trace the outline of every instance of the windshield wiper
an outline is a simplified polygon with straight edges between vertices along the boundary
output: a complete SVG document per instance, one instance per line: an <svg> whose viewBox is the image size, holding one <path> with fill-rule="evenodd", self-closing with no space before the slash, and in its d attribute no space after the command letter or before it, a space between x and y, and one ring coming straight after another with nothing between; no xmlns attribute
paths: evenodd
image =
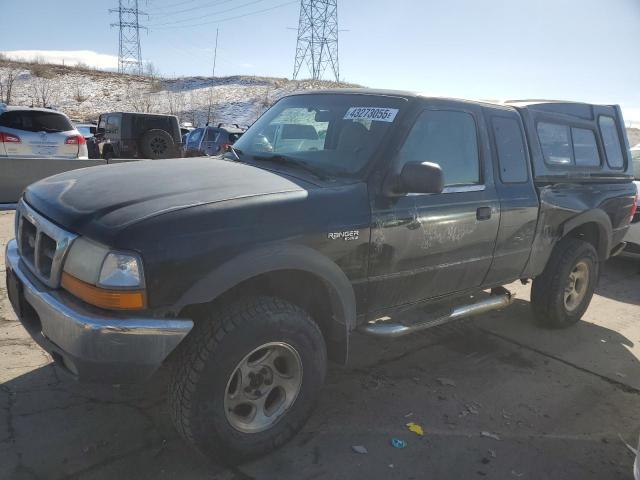
<svg viewBox="0 0 640 480"><path fill-rule="evenodd" d="M279 154L273 154L275 155L261 156L253 156L254 159L258 161L268 161L281 164L288 165L307 172L310 173L317 178L321 180L327 180L329 177L317 169L310 166L305 162L291 157Z"/></svg>

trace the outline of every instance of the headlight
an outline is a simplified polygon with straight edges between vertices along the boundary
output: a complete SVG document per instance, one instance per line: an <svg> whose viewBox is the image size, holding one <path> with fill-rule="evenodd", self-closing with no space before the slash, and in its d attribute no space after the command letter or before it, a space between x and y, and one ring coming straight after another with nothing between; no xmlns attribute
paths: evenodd
<svg viewBox="0 0 640 480"><path fill-rule="evenodd" d="M140 261L136 256L128 254L111 252L107 255L103 262L99 277L98 285L106 287L140 287L142 283Z"/></svg>
<svg viewBox="0 0 640 480"><path fill-rule="evenodd" d="M64 264L61 281L62 287L72 294L88 303L102 308L115 309L143 309L146 304L146 293L144 289L144 279L141 260L135 253L125 252L115 252L102 245L80 237L73 242Z"/></svg>

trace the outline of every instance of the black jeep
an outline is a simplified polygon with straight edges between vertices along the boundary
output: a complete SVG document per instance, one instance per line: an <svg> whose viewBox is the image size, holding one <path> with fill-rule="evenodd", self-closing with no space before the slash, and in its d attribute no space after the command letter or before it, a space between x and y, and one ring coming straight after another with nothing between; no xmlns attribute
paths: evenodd
<svg viewBox="0 0 640 480"><path fill-rule="evenodd" d="M177 117L170 115L165 115L145 113L123 112L103 113L99 118L97 136L102 143L102 156L106 159L116 158L149 159L177 158L182 156L181 134Z"/></svg>
<svg viewBox="0 0 640 480"><path fill-rule="evenodd" d="M81 380L116 383L141 381L166 362L172 367L169 398L171 414L180 433L204 453L229 462L263 454L290 439L310 415L324 381L327 358L345 363L355 331L390 339L510 304L512 296L502 285L533 279L531 302L538 324L551 328L567 327L579 321L590 303L603 261L619 252L637 203L630 154L621 112L618 106L559 102L527 102L503 105L435 98L394 91L340 90L292 95L279 100L218 161L200 158L109 165L60 174L29 186L17 206L16 239L9 242L6 255L9 298L23 324L63 370Z"/></svg>

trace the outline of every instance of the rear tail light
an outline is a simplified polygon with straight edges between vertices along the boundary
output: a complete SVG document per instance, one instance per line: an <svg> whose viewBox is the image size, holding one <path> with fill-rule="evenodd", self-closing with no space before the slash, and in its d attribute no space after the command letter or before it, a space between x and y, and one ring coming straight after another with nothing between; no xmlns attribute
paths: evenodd
<svg viewBox="0 0 640 480"><path fill-rule="evenodd" d="M222 152L226 152L231 145L230 143L225 143L221 145L221 150Z"/></svg>
<svg viewBox="0 0 640 480"><path fill-rule="evenodd" d="M86 144L86 140L84 136L79 135L75 135L73 136L67 137L65 141L65 144L70 145L82 145Z"/></svg>
<svg viewBox="0 0 640 480"><path fill-rule="evenodd" d="M0 132L0 142L7 143L21 143L21 142L20 138L16 135Z"/></svg>
<svg viewBox="0 0 640 480"><path fill-rule="evenodd" d="M633 219L637 211L638 207L639 194L637 193L636 193L632 207L630 216L633 221Z"/></svg>

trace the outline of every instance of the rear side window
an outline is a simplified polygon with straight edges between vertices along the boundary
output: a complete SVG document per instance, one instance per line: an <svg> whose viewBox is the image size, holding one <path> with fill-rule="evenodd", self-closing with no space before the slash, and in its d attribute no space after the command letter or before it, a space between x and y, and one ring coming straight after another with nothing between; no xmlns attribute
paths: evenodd
<svg viewBox="0 0 640 480"><path fill-rule="evenodd" d="M209 142L217 142L220 135L219 131L213 130L215 129L207 129L206 139L205 140Z"/></svg>
<svg viewBox="0 0 640 480"><path fill-rule="evenodd" d="M564 125L542 122L537 124L537 130L545 161L549 164L562 165L567 165L572 163L572 154L571 149L569 127Z"/></svg>
<svg viewBox="0 0 640 480"><path fill-rule="evenodd" d="M32 111L8 111L0 116L0 126L32 132L61 132L73 130L71 123L65 116L54 112Z"/></svg>
<svg viewBox="0 0 640 480"><path fill-rule="evenodd" d="M111 115L107 117L106 124L105 133L110 134L117 134L120 132L121 122L121 117L118 115Z"/></svg>
<svg viewBox="0 0 640 480"><path fill-rule="evenodd" d="M608 164L612 168L624 168L624 161L619 137L615 121L612 117L606 116L600 116L598 121L604 145Z"/></svg>
<svg viewBox="0 0 640 480"><path fill-rule="evenodd" d="M471 115L465 112L455 111L438 111L426 110L419 117L412 128L400 152L400 163L415 162L431 162L439 164L443 172L445 186L479 184L480 180L480 170L475 121Z"/></svg>
<svg viewBox="0 0 640 480"><path fill-rule="evenodd" d="M502 117L493 117L492 122L499 163L500 177L503 183L518 183L527 181L528 177L525 152L525 147L521 129L519 123L513 119Z"/></svg>
<svg viewBox="0 0 640 480"><path fill-rule="evenodd" d="M190 148L197 148L203 135L203 129L201 128L197 128L190 133L187 140L189 149Z"/></svg>
<svg viewBox="0 0 640 480"><path fill-rule="evenodd" d="M579 128L571 128L575 161L576 165L581 166L600 166L601 162L599 153L594 132L592 130Z"/></svg>

